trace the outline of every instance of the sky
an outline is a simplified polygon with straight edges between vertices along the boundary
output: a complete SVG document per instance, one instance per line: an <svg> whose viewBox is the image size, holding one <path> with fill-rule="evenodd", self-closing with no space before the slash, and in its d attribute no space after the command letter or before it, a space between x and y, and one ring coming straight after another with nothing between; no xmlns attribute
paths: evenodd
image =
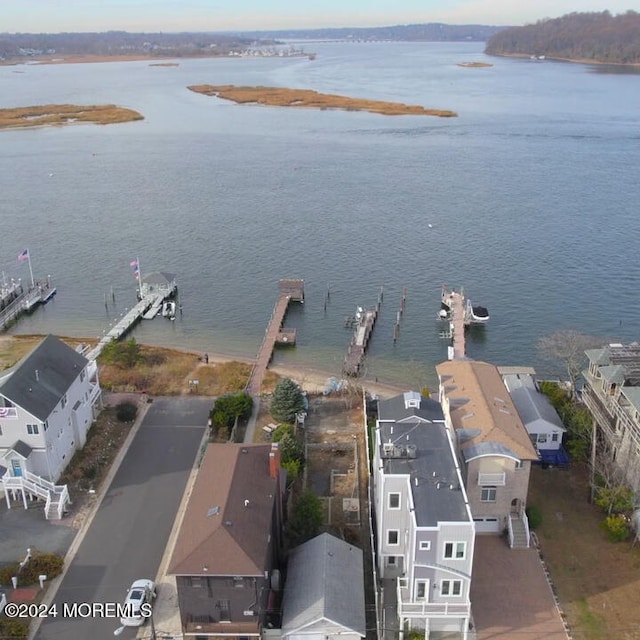
<svg viewBox="0 0 640 640"><path fill-rule="evenodd" d="M121 30L133 32L230 31L301 29L332 27L364 27L437 22L452 24L517 25L531 23L546 17L556 17L572 12L609 10L613 14L623 13L637 3L627 0L583 0L0 0L0 33L47 33Z"/></svg>

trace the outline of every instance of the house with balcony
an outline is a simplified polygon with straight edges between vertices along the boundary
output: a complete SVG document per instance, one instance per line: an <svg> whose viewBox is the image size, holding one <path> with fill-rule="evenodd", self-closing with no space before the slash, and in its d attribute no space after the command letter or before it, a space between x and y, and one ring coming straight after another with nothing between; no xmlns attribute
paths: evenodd
<svg viewBox="0 0 640 640"><path fill-rule="evenodd" d="M615 461L618 470L635 493L640 494L640 343L632 343L627 345L616 343L597 349L587 350L588 368L583 374L585 385L582 392L582 398L594 418L597 428L597 442L609 449L611 459Z"/></svg>
<svg viewBox="0 0 640 640"><path fill-rule="evenodd" d="M282 543L282 490L284 479L277 442L269 445L253 444L209 444L201 464L179 529L168 572L175 577L182 630L185 638L258 638L265 627L279 627L278 611L280 592L280 567Z"/></svg>
<svg viewBox="0 0 640 640"><path fill-rule="evenodd" d="M378 415L374 439L373 468L371 477L377 554L377 570L386 594L392 589L397 598L398 625L401 630L414 629L424 632L426 640L440 633L453 632L467 638L471 613L469 598L475 537L475 528L450 433L447 429L441 405L436 401L411 391L386 400L378 400Z"/></svg>
<svg viewBox="0 0 640 640"><path fill-rule="evenodd" d="M529 546L529 531L526 510L531 464L539 460L537 452L497 368L492 364L468 360L445 362L436 367L439 379L439 392L447 426L454 440L467 494L477 533L490 533L499 534L507 530L511 546Z"/></svg>
<svg viewBox="0 0 640 640"><path fill-rule="evenodd" d="M543 464L559 465L568 463L569 457L563 446L563 437L566 430L558 414L547 397L539 391L535 378L532 374L525 374L517 373L502 375L505 385Z"/></svg>
<svg viewBox="0 0 640 640"><path fill-rule="evenodd" d="M69 498L66 486L55 485L76 451L84 447L88 431L101 409L101 393L95 364L53 335L49 335L33 350L11 369L3 373L0 382L0 472L7 505L11 508L11 499L21 497L26 509L28 496L45 500L45 513L47 517L61 517Z"/></svg>

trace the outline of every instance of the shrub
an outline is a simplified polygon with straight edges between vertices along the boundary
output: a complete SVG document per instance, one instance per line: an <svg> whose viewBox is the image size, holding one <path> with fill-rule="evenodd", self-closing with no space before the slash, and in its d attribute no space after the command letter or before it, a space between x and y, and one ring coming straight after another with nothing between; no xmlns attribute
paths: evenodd
<svg viewBox="0 0 640 640"><path fill-rule="evenodd" d="M12 586L11 579L12 577L17 575L19 568L19 562L11 563L0 568L0 585L7 586Z"/></svg>
<svg viewBox="0 0 640 640"><path fill-rule="evenodd" d="M27 640L29 629L29 620L25 619L8 618L4 615L0 615L0 637L5 638L11 638L11 640Z"/></svg>
<svg viewBox="0 0 640 640"><path fill-rule="evenodd" d="M534 505L530 505L526 510L526 514L529 522L529 526L531 530L534 530L540 526L543 520L542 513L539 508Z"/></svg>
<svg viewBox="0 0 640 640"><path fill-rule="evenodd" d="M214 434L221 428L226 428L229 430L233 427L237 418L248 418L251 414L253 407L253 399L246 393L233 394L223 395L217 399L210 413L212 430Z"/></svg>
<svg viewBox="0 0 640 640"><path fill-rule="evenodd" d="M116 413L116 417L119 422L129 422L135 420L137 413L137 408L134 404L127 402L123 402L117 406Z"/></svg>
<svg viewBox="0 0 640 640"><path fill-rule="evenodd" d="M291 519L289 523L288 532L290 540L294 546L302 543L314 537L318 534L323 521L323 510L322 503L319 497L308 488L298 497L293 506Z"/></svg>
<svg viewBox="0 0 640 640"><path fill-rule="evenodd" d="M605 531L607 538L610 542L620 542L624 541L629 537L630 529L627 519L622 515L610 515L605 520L600 523L601 528Z"/></svg>
<svg viewBox="0 0 640 640"><path fill-rule="evenodd" d="M46 575L49 581L61 574L64 564L64 560L61 556L51 553L38 553L33 555L21 572L19 580L21 585L25 586L38 583L40 575Z"/></svg>

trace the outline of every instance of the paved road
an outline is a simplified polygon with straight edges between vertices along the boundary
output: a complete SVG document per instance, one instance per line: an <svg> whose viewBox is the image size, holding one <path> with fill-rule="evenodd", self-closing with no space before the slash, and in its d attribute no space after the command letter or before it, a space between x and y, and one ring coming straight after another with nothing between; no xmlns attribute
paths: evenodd
<svg viewBox="0 0 640 640"><path fill-rule="evenodd" d="M113 633L120 625L118 618L62 618L65 603L123 603L127 589L134 580L140 578L155 579L190 472L197 455L213 399L187 397L156 399L144 419L69 569L61 584L54 601L58 608L58 617L44 620L36 637L40 640L105 640L113 638ZM135 630L129 628L119 637L126 639L135 637ZM146 629L145 637L151 637L150 629Z"/></svg>

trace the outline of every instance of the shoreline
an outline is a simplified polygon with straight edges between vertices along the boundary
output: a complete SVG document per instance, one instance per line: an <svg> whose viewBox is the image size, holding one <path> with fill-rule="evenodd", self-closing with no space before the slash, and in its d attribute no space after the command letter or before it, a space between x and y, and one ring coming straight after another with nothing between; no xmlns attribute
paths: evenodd
<svg viewBox="0 0 640 640"><path fill-rule="evenodd" d="M578 64L605 66L610 66L626 68L640 68L640 63L623 63L607 62L590 59L575 59L551 56L545 54L544 58L540 60L536 59L535 62L554 61ZM515 53L492 53L485 55L506 58L531 59L533 54Z"/></svg>

